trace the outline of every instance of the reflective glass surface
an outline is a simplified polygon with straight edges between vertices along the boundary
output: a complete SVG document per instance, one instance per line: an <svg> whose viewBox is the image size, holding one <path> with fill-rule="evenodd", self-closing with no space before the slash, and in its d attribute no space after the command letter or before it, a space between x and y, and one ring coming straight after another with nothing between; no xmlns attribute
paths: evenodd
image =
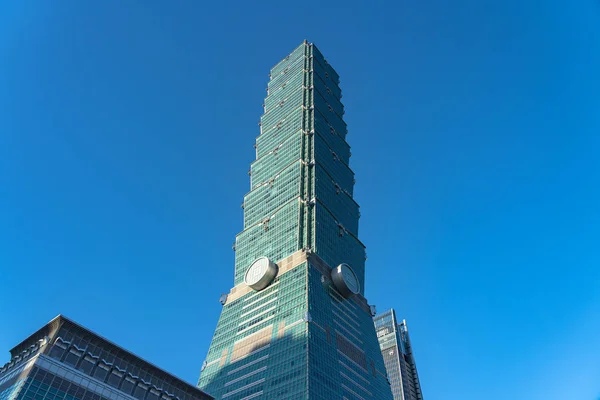
<svg viewBox="0 0 600 400"><path fill-rule="evenodd" d="M390 383L395 400L423 400L420 384L412 351L405 321L398 322L396 319L395 311L392 309L378 315L374 318L374 323L376 328L382 354Z"/></svg>
<svg viewBox="0 0 600 400"><path fill-rule="evenodd" d="M250 191L243 199L244 217L243 231L236 236L234 285L227 297L197 385L214 397L228 400L271 399L366 399L391 400L392 396L368 304L363 297L365 248L358 238L359 208L353 198L354 174L349 166L350 154L338 75L314 45L304 42L271 69L259 135L255 141L256 159L250 166ZM278 275L267 287L259 291L249 289L243 281L250 266L258 257L266 257L278 264ZM347 299L338 293L331 281L331 269L346 262L354 272L346 271L343 278L359 294Z"/></svg>

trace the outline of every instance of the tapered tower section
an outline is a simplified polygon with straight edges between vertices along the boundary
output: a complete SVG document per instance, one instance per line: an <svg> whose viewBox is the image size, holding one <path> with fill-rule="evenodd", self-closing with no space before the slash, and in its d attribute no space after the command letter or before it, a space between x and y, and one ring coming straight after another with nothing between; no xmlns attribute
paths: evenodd
<svg viewBox="0 0 600 400"><path fill-rule="evenodd" d="M358 238L359 207L353 198L354 174L349 166L350 148L346 141L347 134L338 75L312 43L304 42L272 69L256 144L256 159L250 167L251 188L244 198L244 230L236 236L234 287L221 300L223 310L200 376L199 387L219 399L236 400L263 399L362 399L391 400L392 396L372 319L372 309L364 298L365 248Z"/></svg>

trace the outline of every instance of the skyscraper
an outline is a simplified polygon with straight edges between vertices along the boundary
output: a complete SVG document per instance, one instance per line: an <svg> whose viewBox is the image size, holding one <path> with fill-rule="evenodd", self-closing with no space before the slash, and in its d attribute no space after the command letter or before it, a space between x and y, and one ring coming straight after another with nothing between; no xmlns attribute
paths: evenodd
<svg viewBox="0 0 600 400"><path fill-rule="evenodd" d="M0 400L6 400L207 400L213 398L195 387L160 369L63 316L60 315L51 321L11 350L11 360L0 368Z"/></svg>
<svg viewBox="0 0 600 400"><path fill-rule="evenodd" d="M423 397L408 333L408 330L405 319L398 324L394 309L389 310L374 317L374 322L377 332L381 349L392 390L394 396L394 400L422 400Z"/></svg>
<svg viewBox="0 0 600 400"><path fill-rule="evenodd" d="M350 148L346 141L347 134L338 75L315 46L305 41L283 60L272 68L256 143L256 159L250 167L251 191L244 196L244 230L236 236L234 286L221 300L223 309L199 378L199 387L218 398L230 400L267 399L362 399L391 400L392 396L372 319L372 309L364 298L365 248L358 238L359 205L353 199L354 174L349 166Z"/></svg>

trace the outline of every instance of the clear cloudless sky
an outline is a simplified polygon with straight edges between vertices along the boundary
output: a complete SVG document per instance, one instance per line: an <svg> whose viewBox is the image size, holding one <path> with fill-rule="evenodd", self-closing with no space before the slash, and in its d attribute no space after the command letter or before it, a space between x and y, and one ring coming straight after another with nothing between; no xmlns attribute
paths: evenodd
<svg viewBox="0 0 600 400"><path fill-rule="evenodd" d="M220 313L219 296L233 285L233 240L242 227L242 198L249 188L248 171L270 68L304 40L315 42L341 76L356 184L355 197L361 207L360 237L368 249L366 297L381 310L392 307L408 321L426 400L595 399L600 395L600 8L599 0L474 0L326 1L322 2L73 0L31 1L3 0L0 7L0 349L6 362L9 349L60 312L188 381L195 383Z"/></svg>

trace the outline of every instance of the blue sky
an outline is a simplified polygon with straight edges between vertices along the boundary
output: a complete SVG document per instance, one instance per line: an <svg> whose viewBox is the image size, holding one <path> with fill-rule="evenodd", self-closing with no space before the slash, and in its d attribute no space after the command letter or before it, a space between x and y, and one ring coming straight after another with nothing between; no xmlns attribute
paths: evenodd
<svg viewBox="0 0 600 400"><path fill-rule="evenodd" d="M356 184L355 197L361 206L360 236L368 251L366 295L381 310L392 307L408 321L426 399L593 399L600 395L600 75L600 3L594 0L558 1L429 0L389 2L330 1L319 5L293 2L105 1L22 2L0 2L0 349L6 351L60 312L191 382L196 380L220 312L219 295L232 287L234 254L230 246L242 226L241 201L249 186L248 175L269 69L304 39L316 43L341 76Z"/></svg>

